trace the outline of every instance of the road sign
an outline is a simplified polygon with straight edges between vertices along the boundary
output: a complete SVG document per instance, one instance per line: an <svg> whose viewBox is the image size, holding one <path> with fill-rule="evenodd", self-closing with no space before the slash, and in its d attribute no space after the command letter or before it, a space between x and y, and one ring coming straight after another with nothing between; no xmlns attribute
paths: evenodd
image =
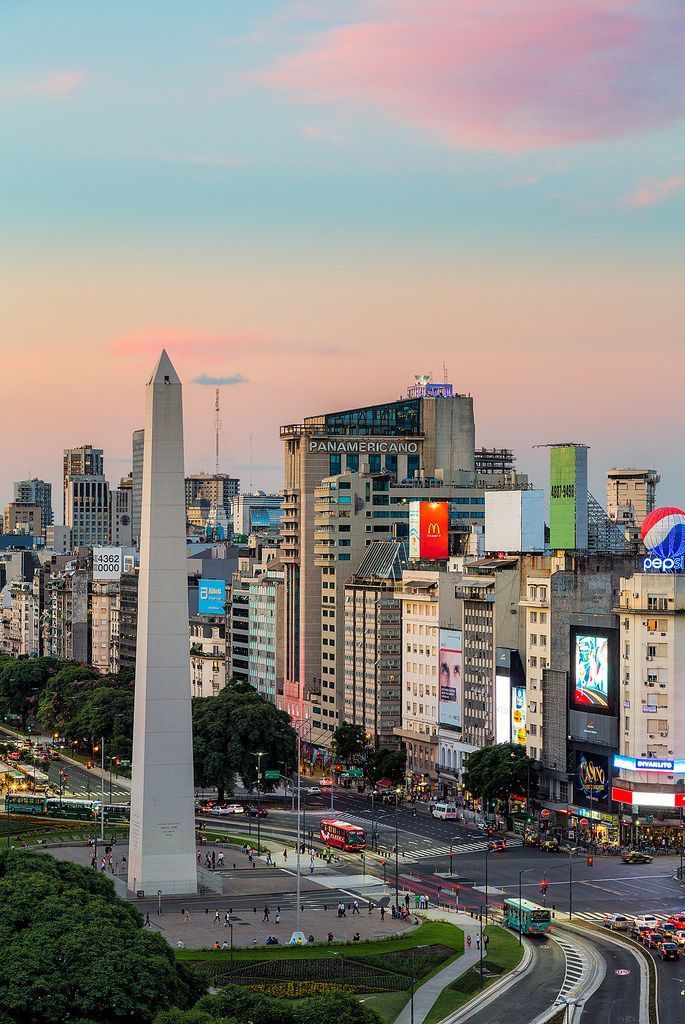
<svg viewBox="0 0 685 1024"><path fill-rule="evenodd" d="M583 828L587 828L589 825L589 820L586 818L581 818L579 822L580 827Z"/></svg>
<svg viewBox="0 0 685 1024"><path fill-rule="evenodd" d="M264 772L264 776L265 780L278 780L280 777L280 772L277 770L268 770Z"/></svg>
<svg viewBox="0 0 685 1024"><path fill-rule="evenodd" d="M618 976L627 976L631 973L629 969L616 969L614 973Z"/></svg>
<svg viewBox="0 0 685 1024"><path fill-rule="evenodd" d="M550 817L550 813L549 809L545 808L541 810L540 815L541 819L547 821Z"/></svg>

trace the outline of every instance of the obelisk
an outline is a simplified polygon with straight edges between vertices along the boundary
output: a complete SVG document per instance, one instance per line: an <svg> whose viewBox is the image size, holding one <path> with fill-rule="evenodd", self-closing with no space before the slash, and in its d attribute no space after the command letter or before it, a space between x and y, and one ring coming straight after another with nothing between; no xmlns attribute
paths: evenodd
<svg viewBox="0 0 685 1024"><path fill-rule="evenodd" d="M166 352L162 352L146 390L146 403L138 609L128 888L146 895L197 892L195 839L191 699L189 655L182 385Z"/></svg>

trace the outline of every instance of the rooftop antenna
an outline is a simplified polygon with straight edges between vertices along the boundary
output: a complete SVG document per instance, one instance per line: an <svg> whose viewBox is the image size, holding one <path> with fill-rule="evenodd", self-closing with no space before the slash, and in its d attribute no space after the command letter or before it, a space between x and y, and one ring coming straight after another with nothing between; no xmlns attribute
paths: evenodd
<svg viewBox="0 0 685 1024"><path fill-rule="evenodd" d="M252 493L253 487L253 436L251 433L249 436L249 445L250 463L249 486L250 493Z"/></svg>
<svg viewBox="0 0 685 1024"><path fill-rule="evenodd" d="M215 418L214 422L215 434L215 453L216 465L215 470L217 477L219 474L219 435L221 430L220 407L220 389L217 387L215 391Z"/></svg>
<svg viewBox="0 0 685 1024"><path fill-rule="evenodd" d="M446 364L444 360L443 361L443 383L447 384L448 382L448 373Z"/></svg>

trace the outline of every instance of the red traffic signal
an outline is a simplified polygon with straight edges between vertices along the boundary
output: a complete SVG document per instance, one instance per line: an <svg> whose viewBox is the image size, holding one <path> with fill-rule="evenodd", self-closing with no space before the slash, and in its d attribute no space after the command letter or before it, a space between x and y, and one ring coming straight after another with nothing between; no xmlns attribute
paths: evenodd
<svg viewBox="0 0 685 1024"><path fill-rule="evenodd" d="M592 867L593 865L593 856L588 856L587 859L587 865L588 867Z"/></svg>
<svg viewBox="0 0 685 1024"><path fill-rule="evenodd" d="M548 883L545 879L541 883L540 887L540 891L542 895L545 895L547 891L548 887Z"/></svg>
<svg viewBox="0 0 685 1024"><path fill-rule="evenodd" d="M86 765L88 769L92 769L93 765L93 761L88 760L86 763Z"/></svg>
<svg viewBox="0 0 685 1024"><path fill-rule="evenodd" d="M460 885L456 885L455 888L455 890L458 894L461 890L461 886Z"/></svg>
<svg viewBox="0 0 685 1024"><path fill-rule="evenodd" d="M115 763L118 767L121 763L121 758L117 757L116 759L115 757Z"/></svg>

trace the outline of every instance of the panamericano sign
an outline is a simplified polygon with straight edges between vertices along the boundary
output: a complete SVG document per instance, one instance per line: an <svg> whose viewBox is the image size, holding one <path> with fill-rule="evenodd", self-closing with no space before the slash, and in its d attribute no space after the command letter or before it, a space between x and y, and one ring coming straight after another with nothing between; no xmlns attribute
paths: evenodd
<svg viewBox="0 0 685 1024"><path fill-rule="evenodd" d="M326 438L312 438L309 442L309 452L364 454L362 453L377 454L387 453L392 454L409 453L407 454L417 453L419 449L418 443L414 441L400 440L369 440L355 439L345 440Z"/></svg>

